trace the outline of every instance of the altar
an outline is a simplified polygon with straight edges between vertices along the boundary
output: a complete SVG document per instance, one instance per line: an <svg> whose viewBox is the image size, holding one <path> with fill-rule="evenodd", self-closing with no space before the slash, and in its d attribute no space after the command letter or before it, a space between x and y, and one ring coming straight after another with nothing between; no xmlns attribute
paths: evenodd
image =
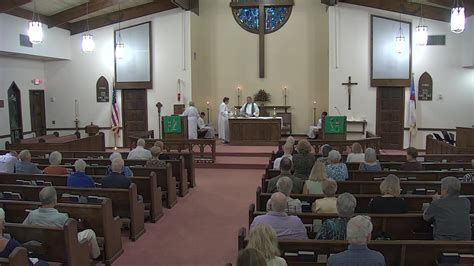
<svg viewBox="0 0 474 266"><path fill-rule="evenodd" d="M264 146L278 145L281 137L282 117L252 117L248 118L239 117L235 118L229 118L230 145L235 145Z"/></svg>

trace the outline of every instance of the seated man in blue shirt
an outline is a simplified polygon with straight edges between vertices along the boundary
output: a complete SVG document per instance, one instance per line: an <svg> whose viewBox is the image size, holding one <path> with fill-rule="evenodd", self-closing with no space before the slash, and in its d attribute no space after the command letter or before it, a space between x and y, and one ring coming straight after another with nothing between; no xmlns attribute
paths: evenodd
<svg viewBox="0 0 474 266"><path fill-rule="evenodd" d="M358 216L351 218L347 224L347 239L349 243L348 250L330 256L327 263L328 266L349 266L353 265L376 266L385 266L385 261L384 257L380 252L371 250L367 246L368 241L371 239L371 234L373 226L370 220L370 217L358 215Z"/></svg>
<svg viewBox="0 0 474 266"><path fill-rule="evenodd" d="M131 185L131 180L127 177L122 174L122 173L124 166L124 160L120 158L115 158L112 162L111 168L112 172L101 180L102 186L104 188L127 188Z"/></svg>
<svg viewBox="0 0 474 266"><path fill-rule="evenodd" d="M19 160L21 161L17 161L15 165L15 172L17 173L38 174L42 174L42 171L38 169L36 165L31 162L31 154L29 150L22 150L19 155Z"/></svg>
<svg viewBox="0 0 474 266"><path fill-rule="evenodd" d="M89 188L94 188L95 186L93 179L85 174L85 170L87 166L86 162L84 160L80 159L74 163L75 171L75 172L70 174L67 179L67 185L68 187Z"/></svg>

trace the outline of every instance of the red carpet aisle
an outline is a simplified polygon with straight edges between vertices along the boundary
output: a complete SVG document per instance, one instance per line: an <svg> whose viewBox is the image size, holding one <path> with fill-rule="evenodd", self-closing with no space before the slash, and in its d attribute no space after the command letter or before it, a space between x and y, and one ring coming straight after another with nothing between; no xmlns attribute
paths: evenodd
<svg viewBox="0 0 474 266"><path fill-rule="evenodd" d="M123 238L124 254L112 265L130 265L189 266L193 265L222 266L229 261L235 264L237 249L237 232L239 227L248 226L248 205L255 200L255 191L260 182L263 170L208 169L207 169L196 169L196 177L197 187L191 190L186 197L178 199L178 204L171 210L165 209L165 216L155 224L146 224L146 233L136 243Z"/></svg>

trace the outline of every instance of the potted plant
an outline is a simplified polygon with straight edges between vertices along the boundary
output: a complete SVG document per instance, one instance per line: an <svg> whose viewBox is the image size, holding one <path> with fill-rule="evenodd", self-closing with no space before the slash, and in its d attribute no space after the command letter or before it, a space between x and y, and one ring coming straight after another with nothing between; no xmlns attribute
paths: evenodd
<svg viewBox="0 0 474 266"><path fill-rule="evenodd" d="M257 102L258 102L263 106L265 102L269 102L270 100L270 94L265 91L266 90L260 89L254 96L254 101Z"/></svg>

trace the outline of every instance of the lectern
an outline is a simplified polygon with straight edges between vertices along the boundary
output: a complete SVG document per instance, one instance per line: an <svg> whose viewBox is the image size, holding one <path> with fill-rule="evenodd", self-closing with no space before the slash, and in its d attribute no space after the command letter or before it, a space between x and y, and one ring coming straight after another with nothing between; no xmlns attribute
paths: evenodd
<svg viewBox="0 0 474 266"><path fill-rule="evenodd" d="M187 140L188 138L188 123L187 116L183 116L174 115L170 116L166 116L162 117L162 125L163 133L162 135L164 140Z"/></svg>
<svg viewBox="0 0 474 266"><path fill-rule="evenodd" d="M320 130L320 135L322 140L346 140L347 132L347 128L346 123L347 117L345 116L327 116L322 119L322 127Z"/></svg>

